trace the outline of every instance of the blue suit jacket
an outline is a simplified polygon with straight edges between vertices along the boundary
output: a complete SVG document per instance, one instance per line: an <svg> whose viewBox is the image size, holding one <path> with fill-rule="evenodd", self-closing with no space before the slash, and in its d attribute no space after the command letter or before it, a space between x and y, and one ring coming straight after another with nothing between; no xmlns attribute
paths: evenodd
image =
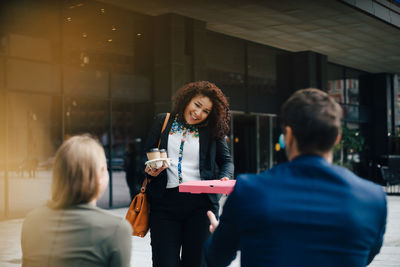
<svg viewBox="0 0 400 267"><path fill-rule="evenodd" d="M386 196L381 187L357 176L346 169L330 164L322 157L310 155L296 157L292 162L279 165L272 169L258 175L247 174L238 176L235 188L224 205L219 227L205 244L205 259L209 266L227 266L234 259L237 250L241 250L241 266L246 267L269 266L318 266L353 267L366 266L380 250L385 230L387 210L386 205Z"/></svg>

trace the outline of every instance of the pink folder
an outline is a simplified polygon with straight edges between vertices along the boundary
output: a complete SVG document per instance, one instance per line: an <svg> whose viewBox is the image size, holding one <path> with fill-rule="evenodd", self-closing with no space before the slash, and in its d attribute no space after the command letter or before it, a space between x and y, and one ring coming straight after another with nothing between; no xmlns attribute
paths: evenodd
<svg viewBox="0 0 400 267"><path fill-rule="evenodd" d="M227 194L229 194L232 192L236 182L235 180L222 181L220 180L204 180L202 181L193 181L181 183L179 186L179 192L187 192L196 194L203 193Z"/></svg>

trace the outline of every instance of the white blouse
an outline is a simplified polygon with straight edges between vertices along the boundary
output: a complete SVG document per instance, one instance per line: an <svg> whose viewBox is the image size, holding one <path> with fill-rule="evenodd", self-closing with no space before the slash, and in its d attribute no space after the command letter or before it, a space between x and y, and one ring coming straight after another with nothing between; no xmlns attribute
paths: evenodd
<svg viewBox="0 0 400 267"><path fill-rule="evenodd" d="M179 176L181 173L182 182L201 180L199 166L200 161L199 144L199 134L197 128L186 128L180 123L175 120L172 125L168 140L168 146L167 150L168 156L172 160L170 167L166 169L168 180L166 188L173 188L179 186ZM183 148L181 152L181 145L184 138ZM181 167L181 172L178 171L179 164ZM181 162L178 160L182 154ZM184 132L186 136L183 136Z"/></svg>

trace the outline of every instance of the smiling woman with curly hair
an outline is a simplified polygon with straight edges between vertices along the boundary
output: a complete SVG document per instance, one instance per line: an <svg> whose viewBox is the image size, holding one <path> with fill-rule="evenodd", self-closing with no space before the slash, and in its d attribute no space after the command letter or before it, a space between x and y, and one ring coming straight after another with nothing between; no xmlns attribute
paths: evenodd
<svg viewBox="0 0 400 267"><path fill-rule="evenodd" d="M209 235L209 224L206 211L211 210L218 215L219 203L219 194L200 194L180 193L178 189L181 182L219 179L226 180L233 177L233 164L225 138L229 131L230 113L228 101L220 89L214 84L207 81L199 81L186 84L176 92L173 99L174 105L171 115L168 120L166 113L157 115L148 136L145 146L146 151L157 147L160 139L160 149L166 149L171 162L169 168L163 167L158 169L146 167L145 171L151 182L148 186L147 191L150 203L150 227L153 262L154 267L168 266L179 267L200 267L203 244ZM161 130L165 120L167 120L166 128L160 136Z"/></svg>
<svg viewBox="0 0 400 267"><path fill-rule="evenodd" d="M189 83L185 85L177 91L174 97L174 108L171 115L177 115L180 121L184 121L184 111L187 106L192 99L197 95L201 95L209 98L212 103L212 107L211 111L208 115L207 120L202 124L207 124L210 128L210 130L214 137L224 138L228 134L229 130L229 124L231 116L229 108L229 104L225 96L219 88L214 84L207 81L200 81L196 82Z"/></svg>

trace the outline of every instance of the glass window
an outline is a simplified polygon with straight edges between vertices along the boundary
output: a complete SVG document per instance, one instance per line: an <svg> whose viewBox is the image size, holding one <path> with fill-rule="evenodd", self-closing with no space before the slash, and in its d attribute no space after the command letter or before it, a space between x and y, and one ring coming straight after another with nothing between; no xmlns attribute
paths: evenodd
<svg viewBox="0 0 400 267"><path fill-rule="evenodd" d="M108 83L109 77L108 72L83 68L75 67L64 67L64 90L66 94L74 95L97 96L107 97L108 95L109 81Z"/></svg>
<svg viewBox="0 0 400 267"><path fill-rule="evenodd" d="M6 148L6 144L5 140L6 132L5 133L6 125L5 115L6 109L6 103L5 101L6 95L4 92L0 90L0 218L4 216L5 208L5 203L4 198L6 194L4 186L5 170Z"/></svg>
<svg viewBox="0 0 400 267"><path fill-rule="evenodd" d="M130 198L124 172L123 176L123 188L117 188L121 181L118 177L124 170L124 161L128 145L135 143L139 150L147 128L152 121L151 82L153 64L152 57L152 18L98 1L85 0L79 1L60 1L44 0L38 1L19 0L0 5L6 8L7 12L1 12L0 51L0 196L5 191L2 187L6 158L10 180L8 188L10 216L21 214L35 207L47 199L50 191L51 171L54 153L63 140L69 136L81 133L89 133L99 138L105 149L112 171L113 205L129 205ZM110 192L108 188L99 203L103 207L109 207ZM5 201L0 199L0 213ZM5 140L7 136L8 153L5 149ZM7 104L4 98L8 89ZM112 103L113 109L111 118L110 107ZM38 92L50 93L44 96ZM110 141L117 147L110 147ZM109 97L113 98L114 103L110 102ZM30 185L34 189L28 192ZM64 94L62 101L60 93ZM31 203L24 203L29 199Z"/></svg>
<svg viewBox="0 0 400 267"><path fill-rule="evenodd" d="M138 157L140 158L139 148L136 139L135 135L134 118L139 115L135 111L134 104L125 102L113 101L112 117L113 129L112 156L113 186L113 206L125 206L129 204L133 196L138 192L136 188L140 182L136 180L139 178L136 172L139 166ZM132 191L132 195L130 195L130 190Z"/></svg>
<svg viewBox="0 0 400 267"><path fill-rule="evenodd" d="M248 51L248 77L249 89L261 89L265 90L271 94L277 94L276 81L276 58L280 51L278 49L257 44L253 43L249 43L247 51Z"/></svg>
<svg viewBox="0 0 400 267"><path fill-rule="evenodd" d="M63 7L63 49L62 53L65 66L64 71L64 85L66 94L76 94L108 97L110 84L113 98L131 99L137 101L150 101L150 89L151 61L151 31L150 23L146 16L141 15L96 1L80 1L80 3L66 2Z"/></svg>
<svg viewBox="0 0 400 267"><path fill-rule="evenodd" d="M110 119L109 106L109 102L106 100L75 96L66 96L64 103L64 122L65 134L64 139L74 135L87 133L97 138L101 143L105 149L106 154L107 153L107 149L110 142L109 127ZM109 208L109 186L98 202L99 207Z"/></svg>
<svg viewBox="0 0 400 267"><path fill-rule="evenodd" d="M5 89L5 77L4 73L5 69L5 63L4 65L5 59L5 58L1 56L0 57L0 89L1 91L4 87Z"/></svg>
<svg viewBox="0 0 400 267"><path fill-rule="evenodd" d="M65 64L77 67L87 68L119 72L136 72L135 67L138 66L136 61L138 54L144 52L135 53L136 43L143 40L147 40L149 34L147 31L143 31L144 27L143 16L101 2L93 1L80 1L80 3L65 2L63 9L63 60Z"/></svg>
<svg viewBox="0 0 400 267"><path fill-rule="evenodd" d="M267 170L273 167L274 163L274 146L278 139L275 135L275 133L280 132L276 129L277 127L277 118L272 116L259 115L259 139L260 137L259 145L260 161L258 169L259 173L260 172Z"/></svg>
<svg viewBox="0 0 400 267"><path fill-rule="evenodd" d="M8 135L8 155L7 153L9 185L8 187L9 197L9 212L10 216L19 216L47 201L50 192L51 178L51 173L55 152L61 143L61 106L60 97L36 95L19 93L9 93L7 108Z"/></svg>
<svg viewBox="0 0 400 267"><path fill-rule="evenodd" d="M150 79L144 76L130 74L114 73L111 78L111 82L112 98L119 98L127 100L132 100L136 102L151 102L151 83Z"/></svg>
<svg viewBox="0 0 400 267"><path fill-rule="evenodd" d="M344 103L344 71L343 67L334 64L328 63L328 87L327 85L329 95L335 99L338 103Z"/></svg>
<svg viewBox="0 0 400 267"><path fill-rule="evenodd" d="M125 206L129 204L133 196L138 192L143 179L144 162L147 160L143 158L143 150L142 146L147 134L145 131L152 122L152 115L148 104L137 104L130 102L112 101L112 126L113 131L112 138L112 170L113 206Z"/></svg>
<svg viewBox="0 0 400 267"><path fill-rule="evenodd" d="M368 122L366 109L367 107L360 105L359 96L359 77L367 73L365 72L334 64L328 63L328 92L335 100L341 104L344 114L343 114L342 137L340 145L335 147L334 160L337 163L353 170L357 172L360 171L360 166L366 162L360 162L365 149L364 145L365 135L363 129L366 125L362 123Z"/></svg>
<svg viewBox="0 0 400 267"><path fill-rule="evenodd" d="M395 121L395 136L396 136L400 137L400 73L399 75L395 75L394 82L394 87L393 85L394 91L394 103Z"/></svg>
<svg viewBox="0 0 400 267"><path fill-rule="evenodd" d="M59 41L60 34L59 19L59 1L46 0L40 1L19 0L17 1L10 1L6 4L7 12L2 13L2 25L5 29L9 53L9 56L14 57L40 61L55 62L58 53L56 48Z"/></svg>
<svg viewBox="0 0 400 267"><path fill-rule="evenodd" d="M276 61L277 55L281 53L281 51L275 48L260 45L253 43L248 43L248 49L247 47L248 57L248 109L250 112L271 113L275 113L280 108L276 100L278 93L276 71Z"/></svg>
<svg viewBox="0 0 400 267"><path fill-rule="evenodd" d="M135 35L133 30L135 18L131 12L100 2L94 1L81 1L76 4L70 1L66 1L63 7L63 20L64 58L67 62L72 63L79 59L81 53L87 53L95 55L94 60L84 61L80 61L85 65L122 64L131 64L134 62L130 60L125 61L125 57L117 57L120 55L133 56L133 48ZM111 62L107 62L112 53L115 53Z"/></svg>
<svg viewBox="0 0 400 267"><path fill-rule="evenodd" d="M9 36L9 55L12 57L24 58L34 60L51 62L54 61L54 57L55 53L51 41L47 39L43 38L33 37L25 35L11 33Z"/></svg>
<svg viewBox="0 0 400 267"><path fill-rule="evenodd" d="M140 151L139 147L140 143L135 136L134 118L138 116L135 111L133 103L119 102L113 101L112 117L113 127L112 165L113 177L113 206L128 205L131 199L137 192L136 187L140 183L136 179L140 177L136 173L139 167Z"/></svg>
<svg viewBox="0 0 400 267"><path fill-rule="evenodd" d="M359 123L367 122L367 119L364 106L360 106L359 95L359 77L366 74L366 72L348 68L345 68L345 73L344 96L344 101L343 108L345 112L344 116L345 120L349 122L347 125L349 128L359 130Z"/></svg>
<svg viewBox="0 0 400 267"><path fill-rule="evenodd" d="M392 144L391 145L391 149L390 154L393 154L400 155L400 87L399 89L400 83L400 76L398 75L394 75L393 84L393 101L394 123L394 133L391 137L390 139Z"/></svg>
<svg viewBox="0 0 400 267"><path fill-rule="evenodd" d="M245 44L243 40L231 37L221 34L209 31L207 33L208 44L207 49L207 64L209 69L214 69L219 70L225 72L234 73L244 75L244 61L245 57L244 52L244 46Z"/></svg>
<svg viewBox="0 0 400 267"><path fill-rule="evenodd" d="M240 173L257 173L257 156L256 152L257 147L256 128L256 116L252 115L242 114L233 114L233 147L234 155L235 177Z"/></svg>
<svg viewBox="0 0 400 267"><path fill-rule="evenodd" d="M206 63L207 61L208 80L214 82L218 87L222 89L225 94L229 99L231 110L245 110L246 106L246 102L242 100L247 98L244 86L245 74L245 41L210 31L207 31L207 56Z"/></svg>
<svg viewBox="0 0 400 267"><path fill-rule="evenodd" d="M98 138L104 145L108 144L109 106L109 102L106 100L72 96L65 98L64 106L65 108L64 114L65 134L65 138L78 134L88 133Z"/></svg>
<svg viewBox="0 0 400 267"><path fill-rule="evenodd" d="M329 63L328 66L328 92L336 101L342 105L344 112L344 121L349 123L347 126L354 129L358 128L358 123L366 119L363 112L364 108L359 106L359 76L360 76L366 73L364 72ZM360 112L362 116L360 118Z"/></svg>
<svg viewBox="0 0 400 267"><path fill-rule="evenodd" d="M6 54L6 50L7 38L5 33L1 32L1 29L0 31L0 56Z"/></svg>
<svg viewBox="0 0 400 267"><path fill-rule="evenodd" d="M1 50L7 56L5 73L7 84L4 85L9 89L29 91L56 92L60 92L59 71L59 67L56 63L59 58L59 51L58 49L60 40L59 13L58 2L49 0L37 1L20 0L18 1L10 1L5 5L7 12L2 13L2 28L5 32L0 35L1 40L0 44Z"/></svg>
<svg viewBox="0 0 400 267"><path fill-rule="evenodd" d="M12 89L32 91L53 92L60 92L59 75L59 66L41 62L28 61L15 59L9 59L7 62L7 88Z"/></svg>

